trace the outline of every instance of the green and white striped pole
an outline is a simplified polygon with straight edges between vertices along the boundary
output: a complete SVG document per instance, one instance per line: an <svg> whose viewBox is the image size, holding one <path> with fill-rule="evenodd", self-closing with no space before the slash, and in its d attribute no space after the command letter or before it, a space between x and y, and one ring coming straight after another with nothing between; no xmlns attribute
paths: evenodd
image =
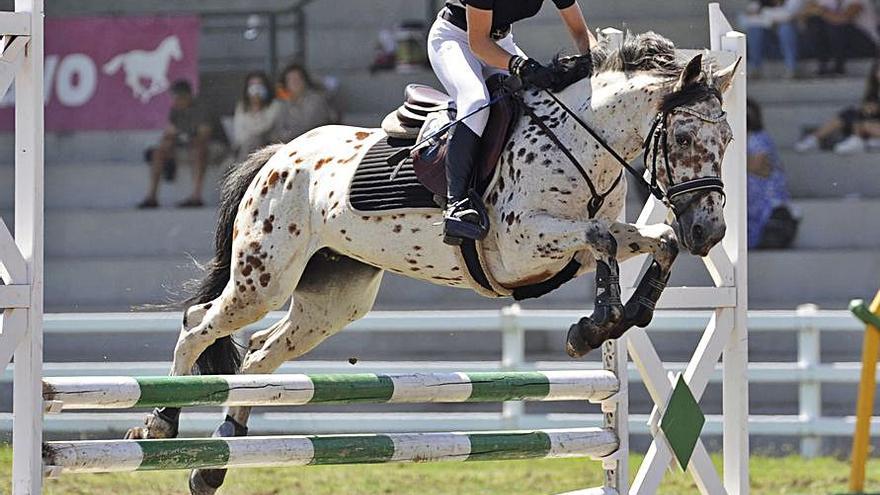
<svg viewBox="0 0 880 495"><path fill-rule="evenodd" d="M529 401L604 400L618 391L619 381L612 372L605 370L574 371L380 374L319 374L150 377L91 377L45 378L43 382L43 396L50 411L85 409L122 409L139 407L236 406L290 406L308 404L471 402Z"/></svg>
<svg viewBox="0 0 880 495"><path fill-rule="evenodd" d="M600 428L464 433L460 432L307 436L275 436L198 439L86 441L50 442L43 446L44 465L51 474L211 468L272 467L282 466L414 462L503 460L544 458L588 457L600 458L611 454L617 450L618 442L615 432Z"/></svg>

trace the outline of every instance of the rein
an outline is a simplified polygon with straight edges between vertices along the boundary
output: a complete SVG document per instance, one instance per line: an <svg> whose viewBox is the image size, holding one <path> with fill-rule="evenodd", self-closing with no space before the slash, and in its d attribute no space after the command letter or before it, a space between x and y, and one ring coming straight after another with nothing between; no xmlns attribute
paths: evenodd
<svg viewBox="0 0 880 495"><path fill-rule="evenodd" d="M724 196L724 184L720 177L704 177L696 178L673 185L669 159L668 134L668 118L673 113L680 112L689 114L709 123L719 123L725 120L727 114L723 112L715 116L709 116L688 107L680 106L658 113L643 144L643 155L646 171L648 168L648 154L652 155L651 180L647 180L640 174L600 135L578 115L567 106L552 92L546 89L543 92L547 95L603 148L627 171L648 187L652 195L669 207L676 215L683 214L693 203L692 199L683 208L676 206L674 199L679 196L696 191L717 192ZM611 187L603 194L599 194L584 168L571 152L523 99L518 96L518 100L531 120L543 131L566 156L585 180L592 195L588 208L591 218L595 216L607 197L618 185L623 175L623 170ZM657 161L661 151L670 185L665 192L658 184Z"/></svg>

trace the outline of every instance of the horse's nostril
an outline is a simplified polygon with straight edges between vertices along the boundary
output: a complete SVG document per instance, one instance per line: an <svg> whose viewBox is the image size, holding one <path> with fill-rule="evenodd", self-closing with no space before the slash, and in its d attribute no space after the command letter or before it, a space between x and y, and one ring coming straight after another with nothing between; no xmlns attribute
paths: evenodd
<svg viewBox="0 0 880 495"><path fill-rule="evenodd" d="M701 225L697 224L692 227L692 240L699 243L705 240L705 229Z"/></svg>

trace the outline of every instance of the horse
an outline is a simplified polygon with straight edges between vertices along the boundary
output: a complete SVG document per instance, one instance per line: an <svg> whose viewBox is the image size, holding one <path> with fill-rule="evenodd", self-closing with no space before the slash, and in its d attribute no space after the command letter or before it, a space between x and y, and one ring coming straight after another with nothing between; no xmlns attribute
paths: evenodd
<svg viewBox="0 0 880 495"><path fill-rule="evenodd" d="M627 37L619 48L596 47L586 59L593 65L588 75L556 93L527 88L520 94L535 118L523 114L509 139L484 198L492 230L481 244L487 270L499 285L510 289L546 280L576 260L578 275L596 272L595 310L568 329L566 352L577 358L636 325L645 327L649 322L681 245L696 256L704 256L725 236L721 163L732 133L722 108L722 95L732 85L738 62L720 71L697 55L690 60L678 59L673 42L652 32ZM206 374L271 373L284 362L304 354L372 309L384 271L450 287L475 288L453 247L442 243L441 210L366 216L349 208L347 194L355 170L369 148L386 136L381 130L333 125L314 129L286 144L273 145L255 153L225 176L215 238L215 255L184 314L171 375ZM672 224L637 226L618 221L628 187L621 161L632 161L644 150L653 193L664 199L676 217ZM143 426L130 429L127 438L166 438L176 436L180 409L154 409ZM621 302L618 262L644 253L651 254L652 262L629 302ZM289 311L283 319L251 336L243 361L230 335L289 301ZM250 407L230 407L215 436L245 436ZM192 493L211 494L223 483L225 469L194 470L189 479Z"/></svg>
<svg viewBox="0 0 880 495"><path fill-rule="evenodd" d="M132 91L133 96L145 104L155 96L167 90L169 86L168 75L170 60L180 61L183 56L179 38L173 35L163 39L154 51L134 50L117 55L103 66L102 71L108 75L113 75L123 68L125 72L125 81ZM145 87L141 81L149 79L150 85Z"/></svg>

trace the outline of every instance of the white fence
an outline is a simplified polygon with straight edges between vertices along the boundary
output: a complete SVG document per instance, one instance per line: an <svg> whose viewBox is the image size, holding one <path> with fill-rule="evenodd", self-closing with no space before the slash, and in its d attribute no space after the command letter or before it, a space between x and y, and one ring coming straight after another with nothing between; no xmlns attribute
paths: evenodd
<svg viewBox="0 0 880 495"><path fill-rule="evenodd" d="M797 333L797 362L749 362L749 383L799 383L799 415L751 415L749 422L751 435L783 435L800 437L802 455L811 456L818 454L823 436L851 436L854 425L852 417L822 417L821 384L858 383L860 362L821 363L821 333L862 332L865 327L847 311L817 311L807 308L796 311L751 311L748 318L749 333ZM343 360L331 361L300 360L286 363L278 373L367 372L434 372L454 370L552 370L601 368L600 362L564 361L525 361L525 332L562 332L584 311L531 311L512 306L500 311L374 312L364 319L351 325L345 332L502 332L502 352L500 361L361 361L352 366ZM459 429L547 428L580 427L601 423L601 414L525 414L521 403L507 403L501 413L311 413L265 412L255 414L251 420L252 430L270 433L288 433L292 431L335 432L380 431L415 431ZM62 314L45 315L44 329L47 339L62 335L83 335L106 333L131 336L165 334L170 341L176 338L181 315L173 313ZM82 413L46 417L45 431L51 434L92 433L123 430L142 421L143 413ZM165 375L170 367L168 362L79 362L75 363L45 363L45 376L131 375ZM659 311L649 330L651 334L696 334L704 329L710 312ZM183 414L182 429L210 433L219 421L218 413L200 413ZM630 426L633 433L648 433L647 415L630 415ZM721 416L708 415L705 430L706 434L721 434ZM284 315L279 312L252 326L248 330L264 328ZM0 430L11 431L11 414L0 414ZM682 371L687 363L667 363L667 370L675 372ZM12 382L13 370L5 370L0 382ZM880 418L874 418L873 432L880 435ZM710 381L721 382L720 365ZM630 382L640 382L639 373L629 373Z"/></svg>

